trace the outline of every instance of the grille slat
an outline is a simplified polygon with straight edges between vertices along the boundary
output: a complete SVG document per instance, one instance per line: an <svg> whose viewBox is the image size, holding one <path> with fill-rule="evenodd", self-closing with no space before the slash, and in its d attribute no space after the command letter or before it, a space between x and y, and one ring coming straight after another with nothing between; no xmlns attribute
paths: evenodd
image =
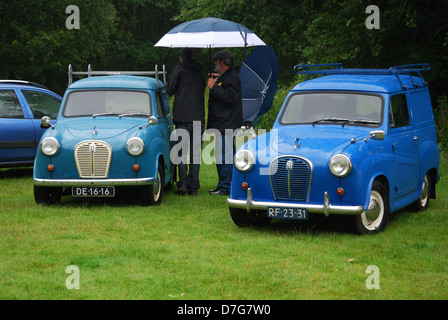
<svg viewBox="0 0 448 320"><path fill-rule="evenodd" d="M93 141L84 141L78 144L75 148L75 160L77 167L80 178L106 178L108 174L111 158L112 149L111 149L110 145L102 141L91 140Z"/></svg>
<svg viewBox="0 0 448 320"><path fill-rule="evenodd" d="M287 156L278 158L271 162L270 169L271 174L270 175L273 192L277 200L287 200L306 201L311 174L311 166L309 162L302 158L290 156ZM288 171L288 162L290 162L289 167Z"/></svg>

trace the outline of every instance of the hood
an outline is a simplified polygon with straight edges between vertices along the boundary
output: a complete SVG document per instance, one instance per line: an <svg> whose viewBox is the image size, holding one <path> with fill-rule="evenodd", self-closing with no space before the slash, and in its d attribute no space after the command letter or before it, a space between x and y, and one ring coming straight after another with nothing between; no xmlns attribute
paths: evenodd
<svg viewBox="0 0 448 320"><path fill-rule="evenodd" d="M92 118L82 117L84 118L79 118L61 121L56 124L56 130L60 132L66 132L79 139L106 139L115 137L137 128L141 125L143 126L147 124L145 117L140 119L125 117L120 118L116 117L100 117Z"/></svg>
<svg viewBox="0 0 448 320"><path fill-rule="evenodd" d="M289 128L282 128L271 131L271 148L280 154L300 155L300 156L329 153L341 152L352 143L352 139L358 140L369 136L369 133L362 130L356 130L352 127L328 126L296 126Z"/></svg>

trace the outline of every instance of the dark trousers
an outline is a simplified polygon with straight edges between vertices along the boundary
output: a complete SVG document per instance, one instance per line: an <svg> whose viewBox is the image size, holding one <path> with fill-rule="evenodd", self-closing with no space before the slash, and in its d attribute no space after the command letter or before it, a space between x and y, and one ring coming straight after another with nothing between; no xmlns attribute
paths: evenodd
<svg viewBox="0 0 448 320"><path fill-rule="evenodd" d="M219 180L216 188L226 192L230 192L230 188L231 184L233 169L233 156L235 155L234 136L233 134L227 135L227 136L223 133L221 133L220 137L216 137L215 156L218 175ZM218 145L221 144L221 147Z"/></svg>
<svg viewBox="0 0 448 320"><path fill-rule="evenodd" d="M187 163L187 154L182 154L186 151L181 148L178 153L179 158L182 159L178 165L179 176L179 180L177 183L177 187L187 191L188 190L198 190L200 186L199 177L202 142L202 134L204 130L204 124L202 124L199 122L184 122L176 124L176 129L183 129L189 132L189 160ZM179 134L178 139L178 143L182 142L183 137ZM200 135L195 138L193 134ZM193 130L194 126L196 126L194 132Z"/></svg>

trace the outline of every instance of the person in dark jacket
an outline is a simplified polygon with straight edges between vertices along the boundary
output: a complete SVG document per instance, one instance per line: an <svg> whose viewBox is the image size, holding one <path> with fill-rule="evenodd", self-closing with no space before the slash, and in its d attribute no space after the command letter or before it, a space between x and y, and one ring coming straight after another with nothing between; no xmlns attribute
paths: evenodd
<svg viewBox="0 0 448 320"><path fill-rule="evenodd" d="M216 70L219 74L212 74L208 81L208 86L210 90L209 99L208 122L208 129L214 129L220 132L219 137L216 137L215 157L219 180L216 189L210 190L210 194L215 195L227 195L230 193L233 165L233 157L235 152L234 141L234 130L240 128L243 123L241 82L238 73L233 67L234 63L233 55L227 50L217 52L213 59Z"/></svg>
<svg viewBox="0 0 448 320"><path fill-rule="evenodd" d="M186 158L188 151L180 147L178 155L181 160L178 166L179 170L179 180L177 184L178 189L175 194L182 195L187 194L195 196L200 186L199 179L201 144L202 146L202 134L205 128L204 90L206 86L206 82L202 70L202 66L194 60L192 49L188 48L182 48L179 59L180 63L174 69L170 75L166 88L167 95L175 95L173 110L173 121L177 129L183 129L182 134L178 134L178 146L183 140L188 138L190 153L189 169Z"/></svg>

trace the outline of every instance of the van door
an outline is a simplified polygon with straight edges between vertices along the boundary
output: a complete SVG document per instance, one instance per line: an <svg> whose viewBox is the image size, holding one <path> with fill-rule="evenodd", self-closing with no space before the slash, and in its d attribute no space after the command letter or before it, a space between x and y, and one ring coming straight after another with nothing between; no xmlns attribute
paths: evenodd
<svg viewBox="0 0 448 320"><path fill-rule="evenodd" d="M409 110L407 100L405 94L400 94L390 97L389 114L389 126L390 130L389 138L392 145L392 153L395 159L391 165L395 167L392 169L391 186L390 195L394 201L398 201L407 196L417 191L418 177L418 139L412 126L409 114Z"/></svg>

